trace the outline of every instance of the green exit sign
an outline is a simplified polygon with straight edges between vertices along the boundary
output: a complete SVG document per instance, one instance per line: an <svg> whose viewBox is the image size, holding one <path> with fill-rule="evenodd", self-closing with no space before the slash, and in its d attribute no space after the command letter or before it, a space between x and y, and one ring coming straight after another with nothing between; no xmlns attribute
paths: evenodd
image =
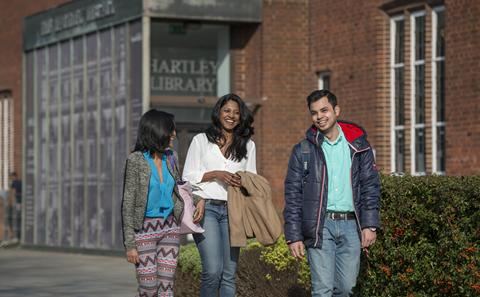
<svg viewBox="0 0 480 297"><path fill-rule="evenodd" d="M169 24L169 33L172 34L177 34L182 35L186 34L185 26L182 24Z"/></svg>

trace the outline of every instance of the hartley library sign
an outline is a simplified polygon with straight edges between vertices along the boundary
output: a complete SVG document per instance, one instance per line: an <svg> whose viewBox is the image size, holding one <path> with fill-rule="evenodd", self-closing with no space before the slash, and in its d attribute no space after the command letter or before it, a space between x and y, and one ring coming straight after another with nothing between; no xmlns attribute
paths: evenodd
<svg viewBox="0 0 480 297"><path fill-rule="evenodd" d="M216 96L217 86L217 69L216 50L208 50L184 48L183 49L175 48L165 48L152 50L150 86L152 95L169 96Z"/></svg>

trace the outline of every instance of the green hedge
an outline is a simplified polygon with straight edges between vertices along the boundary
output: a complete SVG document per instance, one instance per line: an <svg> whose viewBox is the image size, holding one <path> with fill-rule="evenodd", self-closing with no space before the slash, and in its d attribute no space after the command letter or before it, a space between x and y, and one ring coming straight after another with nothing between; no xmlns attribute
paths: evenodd
<svg viewBox="0 0 480 297"><path fill-rule="evenodd" d="M362 267L355 295L369 296L479 296L480 289L480 176L468 177L445 177L439 176L417 177L406 176L400 177L382 176L381 214L382 228L378 233L377 243L369 249L368 257L362 258ZM305 261L297 262L291 256L282 237L276 245L262 249L260 259L272 271L265 276L266 283L278 271L290 271L306 289L310 287L308 266ZM183 266L181 257L179 265Z"/></svg>
<svg viewBox="0 0 480 297"><path fill-rule="evenodd" d="M417 177L406 176L402 177L391 177L383 176L381 203L382 230L379 234L378 241L370 250L368 259L359 279L359 290L363 296L478 296L480 289L480 177L445 177L439 176Z"/></svg>

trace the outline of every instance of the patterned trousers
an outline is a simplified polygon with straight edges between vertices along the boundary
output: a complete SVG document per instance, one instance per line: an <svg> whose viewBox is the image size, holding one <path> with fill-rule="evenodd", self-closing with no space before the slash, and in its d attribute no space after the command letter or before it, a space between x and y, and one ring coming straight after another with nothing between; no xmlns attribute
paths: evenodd
<svg viewBox="0 0 480 297"><path fill-rule="evenodd" d="M135 234L135 241L140 261L136 266L136 270L138 285L138 297L174 297L173 289L175 273L179 251L179 227L172 214L167 218L145 218L142 230Z"/></svg>

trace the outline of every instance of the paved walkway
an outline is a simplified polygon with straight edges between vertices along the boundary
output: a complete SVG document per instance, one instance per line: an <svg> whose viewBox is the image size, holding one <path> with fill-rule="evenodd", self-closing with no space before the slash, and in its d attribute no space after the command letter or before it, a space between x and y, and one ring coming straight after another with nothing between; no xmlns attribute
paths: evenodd
<svg viewBox="0 0 480 297"><path fill-rule="evenodd" d="M0 297L9 297L31 296L38 297L62 296L69 297L110 297L134 297L136 289L136 282L134 268L122 257L77 254L58 252L29 250L17 248L0 249Z"/></svg>

